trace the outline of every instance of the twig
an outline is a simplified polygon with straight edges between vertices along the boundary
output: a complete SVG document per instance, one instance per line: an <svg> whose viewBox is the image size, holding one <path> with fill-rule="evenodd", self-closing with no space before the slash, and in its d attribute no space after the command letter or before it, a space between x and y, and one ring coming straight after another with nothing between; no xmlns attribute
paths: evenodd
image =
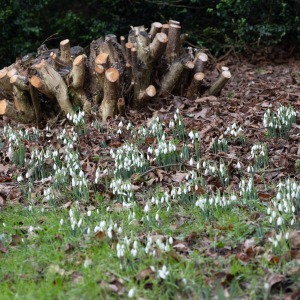
<svg viewBox="0 0 300 300"><path fill-rule="evenodd" d="M269 173L279 171L286 169L286 167L278 167L280 168L268 169L264 170L260 170L252 172L248 172L248 174L253 173L259 173L257 174L265 173Z"/></svg>
<svg viewBox="0 0 300 300"><path fill-rule="evenodd" d="M172 164L169 164L161 166L157 166L150 169L141 174L142 177L153 171L157 169L168 167L175 166L182 166L186 164L183 163L176 163Z"/></svg>

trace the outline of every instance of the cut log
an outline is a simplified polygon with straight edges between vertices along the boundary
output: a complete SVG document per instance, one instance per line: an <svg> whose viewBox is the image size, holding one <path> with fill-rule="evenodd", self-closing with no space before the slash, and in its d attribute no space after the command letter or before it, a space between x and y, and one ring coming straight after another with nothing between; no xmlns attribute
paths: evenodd
<svg viewBox="0 0 300 300"><path fill-rule="evenodd" d="M30 123L34 120L27 118L29 117L22 112L17 110L12 103L5 99L1 100L0 101L0 115L4 115L10 119L15 121L19 123Z"/></svg>
<svg viewBox="0 0 300 300"><path fill-rule="evenodd" d="M180 51L179 52L180 40L180 32L181 28L180 25L172 24L172 22L169 26L168 39L168 41L166 49L166 57L169 64L170 62L170 64L177 58Z"/></svg>
<svg viewBox="0 0 300 300"><path fill-rule="evenodd" d="M83 110L88 113L90 112L91 105L90 104L83 88L84 87L85 73L85 68L86 56L84 55L79 55L74 59L73 63L73 67L71 72L71 76L73 80L72 82L74 102L83 106Z"/></svg>
<svg viewBox="0 0 300 300"><path fill-rule="evenodd" d="M142 105L142 103L147 101L152 98L156 95L156 88L152 85L151 85L147 87L143 94L140 95L139 100L139 104Z"/></svg>
<svg viewBox="0 0 300 300"><path fill-rule="evenodd" d="M157 33L154 39L150 45L149 50L150 48L150 52L153 62L157 61L163 54L164 53L168 42L168 38L166 34L162 33Z"/></svg>
<svg viewBox="0 0 300 300"><path fill-rule="evenodd" d="M115 43L117 42L116 37L115 35L107 35L105 39L105 41L107 45L107 50L109 57L110 61L112 65L119 61L118 53L117 52L113 45L113 40Z"/></svg>
<svg viewBox="0 0 300 300"><path fill-rule="evenodd" d="M169 20L169 24L171 25L172 24L179 25L180 27L180 22L175 20Z"/></svg>
<svg viewBox="0 0 300 300"><path fill-rule="evenodd" d="M20 90L17 86L13 85L13 92L14 106L18 112L22 113L28 122L32 122L35 118L35 114L33 108L31 104L30 98L28 92L23 90Z"/></svg>
<svg viewBox="0 0 300 300"><path fill-rule="evenodd" d="M20 89L20 90L27 91L29 90L28 82L28 78L24 76L18 75L13 75L10 79L10 83L14 85Z"/></svg>
<svg viewBox="0 0 300 300"><path fill-rule="evenodd" d="M101 104L99 113L101 116L103 121L106 121L109 117L113 118L116 115L117 111L117 102L119 98L119 77L120 75L117 69L113 68L110 68L105 71L104 88L104 96L103 100Z"/></svg>
<svg viewBox="0 0 300 300"><path fill-rule="evenodd" d="M131 43L129 42L125 44L126 52L126 62L131 65L132 61L131 60L131 49L135 46Z"/></svg>
<svg viewBox="0 0 300 300"><path fill-rule="evenodd" d="M10 83L10 79L7 74L8 74L9 70L7 68L3 68L5 69L0 70L0 90L2 90L6 92L12 92L12 85Z"/></svg>
<svg viewBox="0 0 300 300"><path fill-rule="evenodd" d="M200 72L194 74L192 81L189 87L188 88L186 96L189 98L193 99L197 97L201 83L204 77L204 73Z"/></svg>
<svg viewBox="0 0 300 300"><path fill-rule="evenodd" d="M183 71L185 66L184 65L181 61L177 61L179 62L174 62L169 69L169 70L164 76L161 83L161 90L160 94L162 95L166 95L171 93L173 90L180 76Z"/></svg>
<svg viewBox="0 0 300 300"><path fill-rule="evenodd" d="M41 93L43 94L48 98L52 100L55 100L55 96L51 94L50 90L48 90L47 86L45 86L40 78L34 75L30 78L30 84L34 87Z"/></svg>
<svg viewBox="0 0 300 300"><path fill-rule="evenodd" d="M11 70L7 72L7 76L10 78L17 74L18 73L17 69L14 68L12 69Z"/></svg>
<svg viewBox="0 0 300 300"><path fill-rule="evenodd" d="M151 28L149 33L151 37L151 41L152 40L155 38L156 34L160 32L162 28L162 24L159 22L155 22L151 24Z"/></svg>
<svg viewBox="0 0 300 300"><path fill-rule="evenodd" d="M226 84L229 80L231 78L231 74L230 71L223 71L221 74L221 75L217 81L213 84L209 90L209 95L215 96L219 96L221 92L221 91Z"/></svg>
<svg viewBox="0 0 300 300"><path fill-rule="evenodd" d="M195 64L195 70L194 68L195 73L202 72L204 72L205 67L208 60L208 56L204 53L203 52L199 53L196 57L194 62Z"/></svg>
<svg viewBox="0 0 300 300"><path fill-rule="evenodd" d="M169 28L169 24L163 24L162 27L161 32L166 34L168 37Z"/></svg>
<svg viewBox="0 0 300 300"><path fill-rule="evenodd" d="M73 80L72 84L73 88L78 89L82 89L84 84L85 74L85 66L86 56L84 55L78 55L73 62L73 66L71 76Z"/></svg>
<svg viewBox="0 0 300 300"><path fill-rule="evenodd" d="M121 36L120 38L121 46L121 50L124 58L126 58L126 50L125 43L126 45L126 40L124 36Z"/></svg>
<svg viewBox="0 0 300 300"><path fill-rule="evenodd" d="M65 62L61 60L61 59L58 55L57 53L53 52L52 53L51 51L50 56L52 60L52 63L55 69L65 68L66 66Z"/></svg>
<svg viewBox="0 0 300 300"><path fill-rule="evenodd" d="M107 53L101 53L96 57L95 62L96 65L101 65L106 69L108 68L109 54Z"/></svg>
<svg viewBox="0 0 300 300"><path fill-rule="evenodd" d="M149 35L146 31L140 31L136 38L136 47L139 60L146 66L148 66L150 62L150 57L148 49L150 42L151 41Z"/></svg>
<svg viewBox="0 0 300 300"><path fill-rule="evenodd" d="M70 43L69 39L66 39L60 42L60 59L63 63L65 66L69 66L71 63L71 58Z"/></svg>
<svg viewBox="0 0 300 300"><path fill-rule="evenodd" d="M61 76L44 60L42 60L42 62L36 65L35 64L35 68L39 74L47 90L49 90L52 95L54 95L57 100L59 105L64 113L67 115L68 113L72 115L74 112L73 107L70 101L68 93L68 89L66 84L63 80Z"/></svg>

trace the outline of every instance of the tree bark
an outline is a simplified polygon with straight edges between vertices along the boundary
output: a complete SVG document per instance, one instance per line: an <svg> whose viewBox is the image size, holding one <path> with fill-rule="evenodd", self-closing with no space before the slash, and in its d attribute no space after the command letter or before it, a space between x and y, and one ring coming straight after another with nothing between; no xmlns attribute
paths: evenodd
<svg viewBox="0 0 300 300"><path fill-rule="evenodd" d="M231 72L226 70L221 73L221 75L217 81L213 84L209 90L209 95L215 96L219 96L221 92L221 91L226 84L229 80L231 77Z"/></svg>
<svg viewBox="0 0 300 300"><path fill-rule="evenodd" d="M42 60L42 62L36 65L35 64L35 68L39 74L47 90L49 90L51 94L55 97L59 104L62 110L65 114L73 114L74 112L73 107L70 101L68 94L68 89L65 82L63 80L61 76L44 60Z"/></svg>
<svg viewBox="0 0 300 300"><path fill-rule="evenodd" d="M177 25L172 23L169 25L168 38L168 43L166 49L166 57L169 64L171 64L177 58L179 54L180 36L180 32L181 28L180 25Z"/></svg>
<svg viewBox="0 0 300 300"><path fill-rule="evenodd" d="M199 53L198 53L196 57L194 62L195 64L195 73L201 72L203 73L208 60L208 56L205 53L201 52Z"/></svg>
<svg viewBox="0 0 300 300"><path fill-rule="evenodd" d="M48 98L52 100L55 100L55 97L47 87L42 81L40 78L34 75L30 78L30 84L37 89L40 93L44 95Z"/></svg>
<svg viewBox="0 0 300 300"><path fill-rule="evenodd" d="M151 28L149 33L151 37L151 41L152 40L155 38L156 34L160 32L162 28L162 24L159 22L155 22L151 24Z"/></svg>
<svg viewBox="0 0 300 300"><path fill-rule="evenodd" d="M70 41L67 39L66 39L60 42L60 59L63 63L65 66L69 66L71 63L71 56L70 45Z"/></svg>
<svg viewBox="0 0 300 300"><path fill-rule="evenodd" d="M169 70L165 75L162 80L161 85L161 90L160 94L162 95L166 95L170 94L173 90L180 76L184 69L184 64L180 61L176 62L174 62L171 66Z"/></svg>
<svg viewBox="0 0 300 300"><path fill-rule="evenodd" d="M10 79L10 83L14 85L20 89L20 90L27 91L29 90L28 82L28 78L24 76L18 75L13 75Z"/></svg>
<svg viewBox="0 0 300 300"><path fill-rule="evenodd" d="M119 77L120 75L117 69L114 68L110 68L105 71L104 86L104 97L101 104L99 113L102 118L103 121L106 121L109 117L113 118L116 115L117 111L117 101L119 98Z"/></svg>
<svg viewBox="0 0 300 300"><path fill-rule="evenodd" d="M74 96L75 103L78 103L82 105L85 112L89 113L91 108L90 102L89 102L87 97L83 88L84 87L85 73L85 68L86 56L84 55L79 55L74 59L73 63L73 67L71 73L72 81L73 79L72 84Z"/></svg>
<svg viewBox="0 0 300 300"><path fill-rule="evenodd" d="M30 119L28 119L28 116L23 113L25 112L18 111L14 106L12 103L5 99L1 100L0 101L0 115L4 115L8 117L8 118L17 122L27 124L25 123L30 123L34 120Z"/></svg>
<svg viewBox="0 0 300 300"><path fill-rule="evenodd" d="M204 73L200 72L196 73L195 73L189 87L188 88L186 96L189 98L193 99L197 97L201 83L204 77Z"/></svg>

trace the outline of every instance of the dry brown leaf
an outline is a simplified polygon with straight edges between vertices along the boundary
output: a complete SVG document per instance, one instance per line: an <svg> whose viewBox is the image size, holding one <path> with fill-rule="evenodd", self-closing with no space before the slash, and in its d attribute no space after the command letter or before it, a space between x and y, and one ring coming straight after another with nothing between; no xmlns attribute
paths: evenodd
<svg viewBox="0 0 300 300"><path fill-rule="evenodd" d="M118 294L121 295L124 293L125 289L125 288L123 284L120 279L115 279L109 282L103 280L100 282L100 286L104 289Z"/></svg>
<svg viewBox="0 0 300 300"><path fill-rule="evenodd" d="M270 290L275 285L284 281L285 280L285 276L281 274L272 274L267 278L267 282L269 283Z"/></svg>
<svg viewBox="0 0 300 300"><path fill-rule="evenodd" d="M65 245L65 247L64 251L66 252L70 252L74 250L75 248L72 244L68 243Z"/></svg>
<svg viewBox="0 0 300 300"><path fill-rule="evenodd" d="M186 178L187 174L188 173L176 172L175 174L171 175L171 177L172 181L180 183Z"/></svg>
<svg viewBox="0 0 300 300"><path fill-rule="evenodd" d="M0 242L0 252L5 253L9 252L8 251L7 247L5 246Z"/></svg>
<svg viewBox="0 0 300 300"><path fill-rule="evenodd" d="M261 192L259 193L258 194L258 198L263 201L267 201L272 200L270 199L274 196L268 193L265 193Z"/></svg>
<svg viewBox="0 0 300 300"><path fill-rule="evenodd" d="M143 281L141 280L146 280L153 277L154 273L154 271L150 268L148 268L141 271L141 272L136 275L136 277L135 277L138 282Z"/></svg>
<svg viewBox="0 0 300 300"><path fill-rule="evenodd" d="M188 246L181 242L176 243L176 241L173 245L173 249L174 249L179 252L182 253L188 253L190 252L190 248L186 247Z"/></svg>
<svg viewBox="0 0 300 300"><path fill-rule="evenodd" d="M106 235L105 233L101 231L97 231L95 234L95 238L101 241L103 241L105 239Z"/></svg>
<svg viewBox="0 0 300 300"><path fill-rule="evenodd" d="M12 240L10 244L11 246L15 246L19 245L22 241L22 237L18 235L13 235L11 236Z"/></svg>
<svg viewBox="0 0 300 300"><path fill-rule="evenodd" d="M0 164L0 173L8 174L7 173L7 172L9 169L9 165L6 165Z"/></svg>

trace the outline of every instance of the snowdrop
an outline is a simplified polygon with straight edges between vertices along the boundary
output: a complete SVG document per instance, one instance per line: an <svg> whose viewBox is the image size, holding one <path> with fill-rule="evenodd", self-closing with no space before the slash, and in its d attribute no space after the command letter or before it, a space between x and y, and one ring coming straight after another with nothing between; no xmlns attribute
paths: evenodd
<svg viewBox="0 0 300 300"><path fill-rule="evenodd" d="M169 274L170 272L168 271L166 266L164 264L162 268L163 269L158 270L158 274L161 279L165 280Z"/></svg>

